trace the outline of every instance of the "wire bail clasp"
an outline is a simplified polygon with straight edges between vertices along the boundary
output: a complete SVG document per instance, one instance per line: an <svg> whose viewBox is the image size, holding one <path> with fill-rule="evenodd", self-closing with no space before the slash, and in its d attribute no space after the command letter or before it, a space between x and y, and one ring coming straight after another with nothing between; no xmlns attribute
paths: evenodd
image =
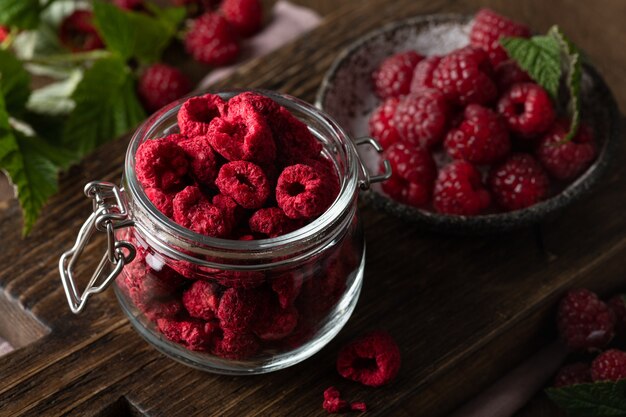
<svg viewBox="0 0 626 417"><path fill-rule="evenodd" d="M84 308L87 300L91 295L104 291L122 271L123 267L134 259L136 254L136 248L129 242L115 239L115 230L127 227L133 226L134 222L128 219L128 212L120 190L117 186L108 182L94 181L87 184L84 189L85 195L93 200L93 211L80 229L74 246L62 254L59 260L59 270L61 279L71 311L76 314L80 313ZM95 231L107 233L107 250L101 260L82 294L77 291L73 272L75 265L89 241ZM100 279L108 262L112 265L111 271L104 279Z"/></svg>
<svg viewBox="0 0 626 417"><path fill-rule="evenodd" d="M367 190L370 188L371 184L386 181L392 176L392 170L390 162L386 159L382 160L384 172L372 175L361 159L360 157L359 157L363 178L359 182L359 187L363 190ZM379 154L383 153L383 149L379 142L374 138L365 136L355 139L355 144L357 148L363 145L369 145Z"/></svg>

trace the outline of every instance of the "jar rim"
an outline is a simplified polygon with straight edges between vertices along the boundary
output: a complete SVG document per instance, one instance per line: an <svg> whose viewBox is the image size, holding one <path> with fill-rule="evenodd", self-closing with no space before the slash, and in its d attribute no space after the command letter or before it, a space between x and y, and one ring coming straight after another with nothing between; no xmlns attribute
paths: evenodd
<svg viewBox="0 0 626 417"><path fill-rule="evenodd" d="M254 252L264 252L286 250L314 237L330 228L341 215L350 209L354 196L358 189L360 170L360 162L354 142L341 126L330 116L323 111L304 101L289 95L261 89L227 89L229 90L206 91L201 94L191 94L171 103L155 113L140 125L133 135L127 149L124 169L125 185L141 209L153 223L174 234L175 239L193 243L193 245L179 245L185 250L196 252L199 246L221 251ZM329 132L341 140L346 148L333 150L340 152L345 162L345 172L349 175L339 175L341 183L339 193L328 209L312 222L294 231L277 237L244 241L211 237L197 233L178 224L164 214L151 202L136 175L134 157L141 142L145 139L153 139L161 136L154 136L156 128L161 122L174 116L186 100L192 97L209 93L219 95L223 98L230 98L243 92L251 92L268 97L287 109L294 108L319 122Z"/></svg>

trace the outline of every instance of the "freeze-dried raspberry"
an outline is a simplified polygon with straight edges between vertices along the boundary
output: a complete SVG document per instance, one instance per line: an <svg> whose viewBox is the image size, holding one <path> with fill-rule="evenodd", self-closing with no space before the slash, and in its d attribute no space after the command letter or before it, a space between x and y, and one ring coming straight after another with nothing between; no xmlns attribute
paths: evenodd
<svg viewBox="0 0 626 417"><path fill-rule="evenodd" d="M497 88L491 77L493 71L486 53L481 49L466 47L454 51L442 58L433 75L433 85L444 94L449 101L461 105L467 105L472 103L487 104L493 101L497 95Z"/></svg>
<svg viewBox="0 0 626 417"><path fill-rule="evenodd" d="M370 116L368 123L370 135L378 140L383 147L385 149L400 140L400 136L398 131L396 128L394 118L400 98L393 97L386 100L378 107L374 110Z"/></svg>
<svg viewBox="0 0 626 417"><path fill-rule="evenodd" d="M269 196L270 192L270 187L265 175L260 167L250 162L244 161L237 161L224 164L220 169L215 183L221 193L230 197L241 206L247 209L256 209L262 207Z"/></svg>
<svg viewBox="0 0 626 417"><path fill-rule="evenodd" d="M216 284L201 280L197 280L183 293L182 302L191 317L193 317L205 320L210 320L214 318L218 309L220 297L217 284Z"/></svg>
<svg viewBox="0 0 626 417"><path fill-rule="evenodd" d="M255 290L249 290L234 288L229 288L223 294L218 307L217 314L222 328L234 331L245 331L250 330L257 313L260 305L264 301L261 294Z"/></svg>
<svg viewBox="0 0 626 417"><path fill-rule="evenodd" d="M301 227L303 222L292 219L286 216L284 212L278 207L262 208L256 212L249 218L249 226L252 231L266 236L272 238L289 233Z"/></svg>
<svg viewBox="0 0 626 417"><path fill-rule="evenodd" d="M280 106L275 101L268 97L260 94L249 91L238 94L228 100L228 111L231 113L244 113L248 111L250 107L257 112L266 118L273 118L279 111Z"/></svg>
<svg viewBox="0 0 626 417"><path fill-rule="evenodd" d="M272 115L268 120L276 144L279 160L286 161L290 163L298 162L306 158L318 158L323 147L321 143L315 138L306 125L294 116L285 107L280 107L277 113Z"/></svg>
<svg viewBox="0 0 626 417"><path fill-rule="evenodd" d="M146 195L148 198L160 212L171 218L173 215L173 201L174 195L166 193L156 188L147 188L143 191L145 191Z"/></svg>
<svg viewBox="0 0 626 417"><path fill-rule="evenodd" d="M414 70L417 64L424 58L415 51L408 51L399 53L385 59L378 68L372 75L375 92L380 98L385 99L392 97L398 97L409 92Z"/></svg>
<svg viewBox="0 0 626 417"><path fill-rule="evenodd" d="M175 221L180 225L200 234L213 237L226 237L231 233L230 224L220 209L211 204L197 186L188 186L176 195L173 202L173 216Z"/></svg>
<svg viewBox="0 0 626 417"><path fill-rule="evenodd" d="M476 215L481 213L489 206L491 199L489 192L485 189L481 179L480 173L469 163L465 161L454 161L440 170L435 184L434 193L434 206L436 211L440 213L460 215Z"/></svg>
<svg viewBox="0 0 626 417"><path fill-rule="evenodd" d="M246 214L244 208L239 205L230 197L223 194L218 194L213 197L212 202L214 206L218 207L224 216L231 225L231 229L235 229L238 223L242 222Z"/></svg>
<svg viewBox="0 0 626 417"><path fill-rule="evenodd" d="M433 146L440 142L444 135L448 120L448 105L442 93L436 90L420 90L419 92L402 97L398 104L395 115L393 120L402 140L421 147L428 148Z"/></svg>
<svg viewBox="0 0 626 417"><path fill-rule="evenodd" d="M208 12L193 21L185 37L185 46L188 53L192 55L194 59L201 63L213 66L220 66L229 64L235 61L239 54L240 48L236 35L227 20L221 14Z"/></svg>
<svg viewBox="0 0 626 417"><path fill-rule="evenodd" d="M382 183L382 188L391 198L402 203L417 207L423 206L429 202L432 192L433 185L436 175L436 165L430 153L424 149L402 143L396 143L384 151L383 158L389 160L392 168L392 178Z"/></svg>
<svg viewBox="0 0 626 417"><path fill-rule="evenodd" d="M354 402L350 403L350 410L353 411L366 412L367 410L367 406L365 402Z"/></svg>
<svg viewBox="0 0 626 417"><path fill-rule="evenodd" d="M558 388L572 385L592 382L591 376L590 365L586 363L579 362L563 366L558 372L554 379L554 387Z"/></svg>
<svg viewBox="0 0 626 417"><path fill-rule="evenodd" d="M548 94L542 87L535 83L527 82L528 83L515 84L500 97L497 107L499 113L502 117L511 131L525 137L536 135L544 132L550 128L555 118L555 111L551 100Z"/></svg>
<svg viewBox="0 0 626 417"><path fill-rule="evenodd" d="M63 19L59 27L59 38L63 46L70 49L73 52L83 52L103 48L104 44L95 27L93 21L93 12L86 10L76 10Z"/></svg>
<svg viewBox="0 0 626 417"><path fill-rule="evenodd" d="M348 379L356 381L368 386L378 387L386 384L392 381L397 375L400 368L401 359L400 351L395 341L387 332L381 331L374 331L350 343L342 348L338 355L337 362L337 369L340 375Z"/></svg>
<svg viewBox="0 0 626 417"><path fill-rule="evenodd" d="M191 82L181 71L174 67L167 65L158 63L150 66L142 73L138 83L138 92L144 106L148 111L153 112L178 99L191 91L192 87Z"/></svg>
<svg viewBox="0 0 626 417"><path fill-rule="evenodd" d="M276 277L270 277L272 290L277 294L279 303L284 310L293 304L300 293L304 278L304 273L301 271L284 272Z"/></svg>
<svg viewBox="0 0 626 417"><path fill-rule="evenodd" d="M498 64L495 68L495 73L494 77L500 93L506 92L509 88L515 84L528 82L532 81L531 77L523 70L519 66L515 60L507 60Z"/></svg>
<svg viewBox="0 0 626 417"><path fill-rule="evenodd" d="M519 153L512 155L500 164L493 167L489 174L488 181L489 187L496 201L500 207L506 210L519 210L533 205L546 198L549 192L549 180L547 175L538 161L529 154Z"/></svg>
<svg viewBox="0 0 626 417"><path fill-rule="evenodd" d="M601 381L617 381L626 379L626 352L616 349L611 349L602 353L594 359L591 365L591 377L594 382Z"/></svg>
<svg viewBox="0 0 626 417"><path fill-rule="evenodd" d="M325 390L323 394L324 400L322 405L325 411L331 414L339 413L343 413L349 409L349 405L346 401L341 399L339 391L333 385Z"/></svg>
<svg viewBox="0 0 626 417"><path fill-rule="evenodd" d="M435 69L441 60L441 56L429 56L420 61L415 68L410 88L410 93L416 93L424 89L430 89L434 88L433 81L433 74Z"/></svg>
<svg viewBox="0 0 626 417"><path fill-rule="evenodd" d="M209 94L196 97L191 97L181 106L177 115L177 120L179 128L182 134L191 138L197 136L206 135L209 131L209 127L212 120L224 114L226 110L226 103L219 95Z"/></svg>
<svg viewBox="0 0 626 417"><path fill-rule="evenodd" d="M244 114L233 113L229 111L228 116L223 118L214 119L208 135L208 139L215 151L230 161L245 160L263 164L273 162L276 157L276 145L272 137L272 132L263 117L258 113L251 111Z"/></svg>
<svg viewBox="0 0 626 417"><path fill-rule="evenodd" d="M505 17L489 9L485 8L476 13L469 37L471 45L484 49L489 55L491 62L495 65L507 59L508 57L507 53L500 43L501 37L522 37L526 38L530 36L530 31L528 27Z"/></svg>
<svg viewBox="0 0 626 417"><path fill-rule="evenodd" d="M218 356L230 359L246 359L255 355L260 348L260 344L254 335L243 332L234 332L224 328L222 335L215 337L214 342L215 347L212 352L213 353Z"/></svg>
<svg viewBox="0 0 626 417"><path fill-rule="evenodd" d="M510 152L511 145L508 132L504 123L496 113L485 107L475 104L471 104L464 109L464 119L458 127L449 131L444 142L445 149L450 156L456 159L462 159L475 164L489 164L501 159Z"/></svg>
<svg viewBox="0 0 626 417"><path fill-rule="evenodd" d="M192 138L181 140L176 143L184 150L190 162L190 171L194 179L200 184L208 186L212 186L217 176L218 168L218 163L217 158L205 136L200 136Z"/></svg>
<svg viewBox="0 0 626 417"><path fill-rule="evenodd" d="M171 141L160 139L147 140L140 145L135 156L135 170L138 179L145 188L155 188L165 191L175 191L183 187L188 171L189 165L185 153L181 148Z"/></svg>
<svg viewBox="0 0 626 417"><path fill-rule="evenodd" d="M276 199L279 206L285 213L289 217L293 219L305 218L310 218L322 214L330 205L336 196L333 192L329 193L328 184L329 186L328 177L319 171L308 165L299 164L286 167L279 177L276 190Z"/></svg>
<svg viewBox="0 0 626 417"><path fill-rule="evenodd" d="M252 35L260 30L262 26L263 20L262 6L260 0L224 0L221 5L221 9L223 14L226 19L240 36L247 37Z"/></svg>
<svg viewBox="0 0 626 417"><path fill-rule="evenodd" d="M157 320L157 328L165 337L171 341L182 345L191 350L198 351L205 351L211 348L212 334L215 329L215 325L209 322L205 322L200 320L179 320L163 318Z"/></svg>
<svg viewBox="0 0 626 417"><path fill-rule="evenodd" d="M283 339L291 334L297 326L298 320L298 310L292 306L285 309L276 304L267 304L261 307L261 311L252 329L255 334L262 340L267 341L274 341Z"/></svg>

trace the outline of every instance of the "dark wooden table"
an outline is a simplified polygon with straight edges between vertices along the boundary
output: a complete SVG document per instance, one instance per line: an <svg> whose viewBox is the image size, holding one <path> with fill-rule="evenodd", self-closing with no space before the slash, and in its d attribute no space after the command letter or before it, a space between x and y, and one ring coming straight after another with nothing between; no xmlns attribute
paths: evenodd
<svg viewBox="0 0 626 417"><path fill-rule="evenodd" d="M338 337L314 357L287 370L259 377L223 377L195 371L160 355L135 334L110 293L96 298L83 315L75 316L69 312L55 266L61 251L70 246L90 206L80 190L91 179L118 181L128 138L109 143L63 177L60 194L52 199L31 237L20 239L19 208L14 200L0 201L0 288L0 334L19 349L0 359L0 416L94 415L99 416L154 416L265 415L290 416L322 415L321 394L328 385L337 385L348 398L367 400L371 415L443 416L468 400L554 337L553 320L555 302L568 287L585 286L606 294L625 284L626 216L622 215L626 185L625 146L621 146L610 171L590 197L576 204L554 220L531 229L490 237L454 237L428 233L381 213L364 208L368 253L364 289L355 314ZM392 1L300 0L326 14L323 24L308 35L274 53L246 65L221 85L275 89L312 101L323 74L341 48L360 35L387 22L418 14L455 11L472 12L487 4L542 31L555 21L584 49L606 77L617 96L623 112L626 107L626 56L619 50L626 41L623 20L626 15L626 3L621 0L586 2L572 0L511 2L507 1L396 0ZM397 382L387 387L371 390L341 379L333 369L337 348L356 335L375 328L384 328L394 335L403 351L403 366ZM519 416L554 416L555 410L539 396ZM97 240L84 253L85 262L95 263L102 250L103 239Z"/></svg>

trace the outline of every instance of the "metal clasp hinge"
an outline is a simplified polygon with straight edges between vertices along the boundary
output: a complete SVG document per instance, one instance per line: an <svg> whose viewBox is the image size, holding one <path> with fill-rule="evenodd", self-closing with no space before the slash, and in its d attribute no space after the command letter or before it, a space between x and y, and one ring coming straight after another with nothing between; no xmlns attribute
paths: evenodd
<svg viewBox="0 0 626 417"><path fill-rule="evenodd" d="M363 190L369 189L372 183L382 182L389 179L392 174L392 170L390 162L384 158L383 163L384 172L375 175L371 175L367 168L361 160L360 163L364 178L359 181L359 187ZM380 154L383 152L383 148L377 140L371 137L356 138L355 143L357 147L363 145L369 145L373 147L376 152Z"/></svg>
<svg viewBox="0 0 626 417"><path fill-rule="evenodd" d="M106 182L95 181L87 184L84 189L85 195L93 200L93 211L80 229L74 246L62 254L59 261L59 270L61 279L71 311L76 314L80 313L84 308L88 298L92 295L104 291L121 272L124 266L132 261L136 254L136 248L128 241L116 240L115 230L131 226L135 223L128 219L128 213L119 188L114 184ZM73 272L76 262L95 231L107 233L107 250L98 265L82 294L77 291ZM105 278L101 279L107 263L111 264L112 268Z"/></svg>

